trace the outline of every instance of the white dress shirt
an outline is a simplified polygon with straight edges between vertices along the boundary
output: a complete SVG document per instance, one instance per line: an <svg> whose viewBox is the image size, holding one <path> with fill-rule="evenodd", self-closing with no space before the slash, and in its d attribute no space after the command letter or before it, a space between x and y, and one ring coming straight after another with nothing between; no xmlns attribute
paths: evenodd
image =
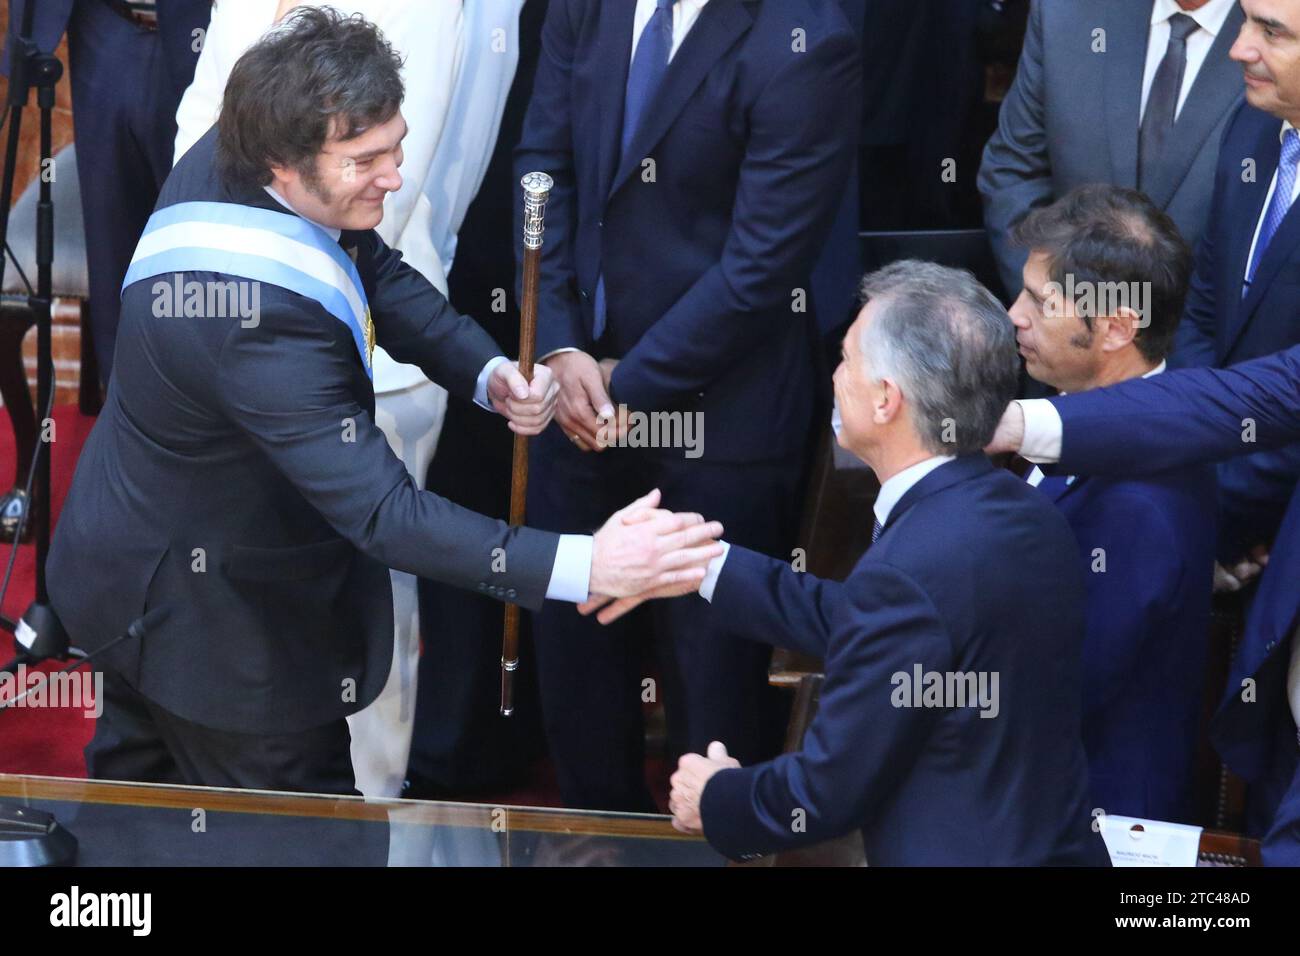
<svg viewBox="0 0 1300 956"><path fill-rule="evenodd" d="M1041 483L1045 476L1041 469L1037 465L1025 479L1032 486L1036 487ZM1164 359L1150 370L1142 375L1141 378L1149 378L1167 370L1167 363ZM1072 483L1075 477L1072 475L1067 477L1067 483ZM1022 457L1032 461L1039 460L1030 458L1021 451ZM1020 401L1022 409L1025 403ZM1058 458L1059 456L1059 442L1058 444ZM1062 391L1062 395L1068 394Z"/></svg>
<svg viewBox="0 0 1300 956"><path fill-rule="evenodd" d="M1182 14L1194 19L1200 28L1188 35L1186 42L1186 64L1175 112L1175 119L1180 113L1195 80L1228 16L1236 5L1237 0L1212 0L1196 10L1190 11L1184 10L1173 0L1155 0L1152 9L1142 90L1140 117L1144 115L1147 101L1158 67L1166 52L1171 32L1169 21L1174 14Z"/></svg>
<svg viewBox="0 0 1300 956"><path fill-rule="evenodd" d="M944 464L954 460L954 456L933 456L910 466L892 476L882 484L873 507L875 518L882 527L886 524L893 509L908 491L931 472ZM699 587L699 594L710 603L731 545L724 541L722 554L710 561L706 574Z"/></svg>
<svg viewBox="0 0 1300 956"><path fill-rule="evenodd" d="M669 57L670 62L709 0L678 0L672 7L673 25L673 41ZM638 0L634 17L632 55L633 59L646 25L656 10L656 0Z"/></svg>

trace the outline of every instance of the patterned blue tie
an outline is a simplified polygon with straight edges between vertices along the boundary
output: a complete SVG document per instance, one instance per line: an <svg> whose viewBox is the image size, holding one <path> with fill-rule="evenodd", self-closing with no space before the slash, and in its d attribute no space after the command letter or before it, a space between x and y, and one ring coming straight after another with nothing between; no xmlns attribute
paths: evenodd
<svg viewBox="0 0 1300 956"><path fill-rule="evenodd" d="M871 536L871 541L874 545L882 533L883 527L879 520L877 519L873 521L873 526Z"/></svg>
<svg viewBox="0 0 1300 956"><path fill-rule="evenodd" d="M673 38L673 6L677 0L656 0L656 8L641 34L630 69L625 96L625 107L621 140L620 165L638 128L643 113L661 84L668 67ZM605 330L607 319L607 301L603 274L598 278L594 306L594 338L599 339Z"/></svg>
<svg viewBox="0 0 1300 956"><path fill-rule="evenodd" d="M1300 138L1295 129L1288 129L1283 138L1274 191L1251 258L1242 292L1243 298L1248 291L1264 254L1269 244L1290 208L1297 175L1297 165L1300 160Z"/></svg>

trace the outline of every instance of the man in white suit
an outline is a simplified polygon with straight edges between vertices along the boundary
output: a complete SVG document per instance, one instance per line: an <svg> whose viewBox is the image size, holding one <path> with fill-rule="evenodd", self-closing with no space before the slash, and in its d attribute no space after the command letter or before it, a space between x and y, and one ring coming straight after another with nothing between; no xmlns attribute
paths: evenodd
<svg viewBox="0 0 1300 956"><path fill-rule="evenodd" d="M387 197L379 234L445 295L457 233L485 173L518 60L517 21L523 0L495 0L464 6L460 0L341 0L327 4L345 14L358 14L376 25L403 59L407 137L403 140L402 187ZM420 642L416 578L403 572L392 571L395 633L393 666L383 692L368 708L348 718L357 788L369 797L399 796L411 743ZM294 0L217 0L194 77L178 108L175 156L177 160L215 123L229 73L240 56L297 5ZM376 346L373 357L376 421L418 485L423 486L446 411L446 393L414 366L399 364Z"/></svg>

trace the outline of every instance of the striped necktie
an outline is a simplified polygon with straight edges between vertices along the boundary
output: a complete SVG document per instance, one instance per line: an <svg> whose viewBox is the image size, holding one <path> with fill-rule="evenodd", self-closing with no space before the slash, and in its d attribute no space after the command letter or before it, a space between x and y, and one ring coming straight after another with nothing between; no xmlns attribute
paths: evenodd
<svg viewBox="0 0 1300 956"><path fill-rule="evenodd" d="M1244 297L1252 282L1267 247L1290 208L1297 175L1297 165L1300 160L1300 136L1294 128L1286 131L1283 140L1273 193L1251 257L1242 293Z"/></svg>

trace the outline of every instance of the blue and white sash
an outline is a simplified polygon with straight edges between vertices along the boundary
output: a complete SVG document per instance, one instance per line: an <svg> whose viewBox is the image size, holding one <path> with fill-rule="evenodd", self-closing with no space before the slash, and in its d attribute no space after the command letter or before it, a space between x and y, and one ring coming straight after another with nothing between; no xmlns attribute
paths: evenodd
<svg viewBox="0 0 1300 956"><path fill-rule="evenodd" d="M367 298L354 262L322 228L298 216L240 204L215 202L184 202L154 211L138 244L123 283L123 290L135 282L159 275L197 271L219 273L275 285L314 300L349 328L368 376L372 377L371 360L375 338Z"/></svg>

